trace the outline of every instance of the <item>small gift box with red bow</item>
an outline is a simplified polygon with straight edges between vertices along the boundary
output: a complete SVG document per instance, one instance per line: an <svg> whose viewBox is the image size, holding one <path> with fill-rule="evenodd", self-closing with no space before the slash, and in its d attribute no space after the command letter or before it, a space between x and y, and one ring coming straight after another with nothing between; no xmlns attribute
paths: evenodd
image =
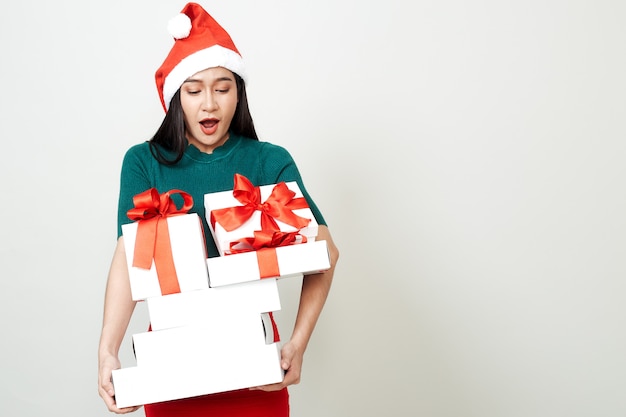
<svg viewBox="0 0 626 417"><path fill-rule="evenodd" d="M228 191L206 194L204 203L207 215L207 221L220 255L230 254L232 244L244 238L252 237L255 231L274 232L294 232L311 239L316 238L318 231L318 225L311 211L296 182L282 182L277 184L261 186L254 186L244 175L236 174L234 180L234 187L232 191Z"/></svg>
<svg viewBox="0 0 626 417"><path fill-rule="evenodd" d="M253 238L243 239L232 245L231 255L216 257L207 259L207 266L209 273L209 282L211 287L217 287L269 278L281 278L321 272L330 268L330 261L326 240L307 242L305 238L294 233L256 231Z"/></svg>
<svg viewBox="0 0 626 417"><path fill-rule="evenodd" d="M174 190L160 194L153 188L135 196L133 200L135 207L128 212L129 219L136 221L122 226L132 296L132 300L144 300L150 297L208 288L208 274L206 266L206 250L201 220L197 214L185 214L193 205L192 196L179 190ZM179 193L185 203L178 209L170 196Z"/></svg>

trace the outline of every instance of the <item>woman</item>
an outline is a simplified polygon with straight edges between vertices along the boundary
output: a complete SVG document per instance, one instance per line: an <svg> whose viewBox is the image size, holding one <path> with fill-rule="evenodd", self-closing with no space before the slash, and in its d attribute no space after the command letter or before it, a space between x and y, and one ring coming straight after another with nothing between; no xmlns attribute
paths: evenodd
<svg viewBox="0 0 626 417"><path fill-rule="evenodd" d="M133 206L132 197L154 186L160 192L178 188L192 195L195 202L191 212L198 213L204 223L207 248L210 257L218 254L205 220L203 194L232 189L234 173L245 175L253 184L262 185L286 181L297 181L319 224L318 239L327 241L331 257L331 268L324 273L306 276L303 280L300 304L292 336L281 349L281 365L286 372L282 383L162 403L145 405L146 416L289 416L289 408L287 386L299 383L304 353L329 291L338 254L322 215L306 191L294 161L285 149L258 140L248 106L245 88L243 61L230 37L209 14L197 4L189 3L171 23L170 31L176 39L174 46L156 74L157 87L166 115L161 126L150 141L132 147L126 154L122 168L118 220L118 240L108 278L105 300L103 325L99 349L99 393L110 411L124 413L135 411L138 407L120 409L116 406L111 378L112 370L120 368L118 352L135 305L131 298L121 225L130 222L125 213Z"/></svg>

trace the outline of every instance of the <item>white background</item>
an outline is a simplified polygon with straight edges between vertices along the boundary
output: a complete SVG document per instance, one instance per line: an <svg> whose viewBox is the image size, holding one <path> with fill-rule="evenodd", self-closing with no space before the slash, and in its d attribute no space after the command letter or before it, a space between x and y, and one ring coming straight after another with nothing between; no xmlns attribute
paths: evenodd
<svg viewBox="0 0 626 417"><path fill-rule="evenodd" d="M625 261L626 241L626 124L626 3L620 0L338 1L248 1L202 3L233 37L248 64L251 109L261 138L288 147L299 165L308 188L325 215L342 255L331 294L306 355L302 383L291 390L293 416L558 417L626 415ZM116 203L121 160L127 148L152 136L163 116L152 76L172 44L165 25L185 4L177 1L37 1L4 3L0 15L0 111L2 219L0 302L1 331L0 416L107 416L96 389L97 351L106 276L116 237ZM295 313L299 282L281 282L283 339L288 335ZM144 331L147 320L141 306L128 331ZM127 341L121 354L126 367L133 363Z"/></svg>

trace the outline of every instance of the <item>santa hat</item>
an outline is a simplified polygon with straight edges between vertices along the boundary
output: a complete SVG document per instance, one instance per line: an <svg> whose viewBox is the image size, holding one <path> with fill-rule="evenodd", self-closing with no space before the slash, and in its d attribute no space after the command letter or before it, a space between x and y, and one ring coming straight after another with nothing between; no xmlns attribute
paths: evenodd
<svg viewBox="0 0 626 417"><path fill-rule="evenodd" d="M165 60L155 74L156 84L163 107L167 111L173 96L187 78L198 72L208 68L220 66L230 70L245 79L244 64L241 56L229 35L201 6L195 3L188 3L178 15L171 19L168 25L168 30L175 40L173 47Z"/></svg>

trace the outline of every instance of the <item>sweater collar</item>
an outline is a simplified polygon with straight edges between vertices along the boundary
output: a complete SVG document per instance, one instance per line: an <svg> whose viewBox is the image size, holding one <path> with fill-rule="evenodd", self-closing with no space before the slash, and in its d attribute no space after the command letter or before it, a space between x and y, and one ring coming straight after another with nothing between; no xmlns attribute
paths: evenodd
<svg viewBox="0 0 626 417"><path fill-rule="evenodd" d="M214 149L212 153L208 154L201 151L195 146L191 144L185 149L184 157L189 158L197 162L205 163L209 163L222 158L228 155L237 147L241 140L241 137L231 132L230 131L229 139L222 145Z"/></svg>

